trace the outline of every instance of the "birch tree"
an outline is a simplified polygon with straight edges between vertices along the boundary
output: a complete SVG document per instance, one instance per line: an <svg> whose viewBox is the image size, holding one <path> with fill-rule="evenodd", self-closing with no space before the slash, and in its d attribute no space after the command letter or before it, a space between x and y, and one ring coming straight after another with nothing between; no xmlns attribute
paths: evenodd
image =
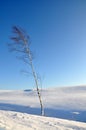
<svg viewBox="0 0 86 130"><path fill-rule="evenodd" d="M15 51L19 54L17 55L20 56L24 63L27 63L25 64L29 65L28 70L30 66L30 68L32 73L33 79L35 83L36 88L38 97L39 99L41 111L41 115L44 115L44 111L43 104L41 96L41 92L39 88L39 83L37 74L34 67L33 60L33 56L30 48L30 44L31 44L29 35L21 28L16 26L13 26L12 31L13 36L10 37L10 38L12 42L13 43L8 44L11 50L11 51Z"/></svg>

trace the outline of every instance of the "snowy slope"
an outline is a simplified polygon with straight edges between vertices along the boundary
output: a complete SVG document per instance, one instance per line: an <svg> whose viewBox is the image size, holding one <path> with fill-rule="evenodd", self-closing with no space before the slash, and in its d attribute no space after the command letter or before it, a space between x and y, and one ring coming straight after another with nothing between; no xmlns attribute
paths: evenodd
<svg viewBox="0 0 86 130"><path fill-rule="evenodd" d="M48 116L60 118L69 119L73 120L82 121L86 122L86 86L78 86L76 87L66 87L56 88L46 89L42 91L42 96L45 109L45 115ZM36 91L34 90L24 90L26 91L20 90L14 90L16 91L8 90L0 90L0 110L8 110L19 112L24 112L30 114L35 114L40 115L40 107L39 102Z"/></svg>
<svg viewBox="0 0 86 130"><path fill-rule="evenodd" d="M39 116L30 115L25 113L21 113L9 111L1 111L0 109L0 127L5 128L5 130L86 130L86 124L84 123L72 121L64 120L56 118L43 117Z"/></svg>
<svg viewBox="0 0 86 130"><path fill-rule="evenodd" d="M86 86L81 86L77 87L71 87L55 88L42 90L42 96L44 104L45 107L50 108L56 108L56 109L58 108L65 109L86 110ZM34 107L38 108L39 106L39 102L36 91L34 90L29 90L25 91L21 90L12 90L14 91L8 90L0 90L0 103L10 103L14 104L30 106L30 107Z"/></svg>
<svg viewBox="0 0 86 130"><path fill-rule="evenodd" d="M86 86L78 86L76 87L63 87L59 88L43 89L42 92L42 97L45 109L45 115L48 116L54 117L55 118L37 116L35 115L40 115L40 107L39 102L36 91L34 90L0 90L0 127L7 128L4 130L86 130L86 124L83 122L86 122ZM80 122L76 122L76 120L78 121L82 121ZM64 119L60 119L60 118L64 118ZM69 119L67 120L63 120L65 119Z"/></svg>

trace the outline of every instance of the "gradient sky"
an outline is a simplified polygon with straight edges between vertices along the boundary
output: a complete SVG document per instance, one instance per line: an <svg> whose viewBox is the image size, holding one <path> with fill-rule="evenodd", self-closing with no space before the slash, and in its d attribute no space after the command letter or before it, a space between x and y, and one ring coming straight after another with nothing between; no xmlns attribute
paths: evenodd
<svg viewBox="0 0 86 130"><path fill-rule="evenodd" d="M10 53L8 49L7 43L12 42L8 39L12 34L12 27L13 25L17 25L25 29L29 35L30 35L32 44L31 45L31 49L33 52L35 58L34 61L34 65L36 70L39 74L41 78L42 86L44 88L50 87L65 86L69 86L86 84L86 0L12 0L1 0L0 3L0 35L1 33L0 42L0 89L18 89L35 88L35 87L32 76L31 75L27 76L21 73L21 70L27 69L23 62L20 61L16 59L16 55L14 53Z"/></svg>

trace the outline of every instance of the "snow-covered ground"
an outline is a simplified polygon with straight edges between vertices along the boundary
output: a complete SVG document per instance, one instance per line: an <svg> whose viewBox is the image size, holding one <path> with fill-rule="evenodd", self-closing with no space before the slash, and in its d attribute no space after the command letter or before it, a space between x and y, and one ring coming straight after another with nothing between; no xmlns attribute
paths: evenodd
<svg viewBox="0 0 86 130"><path fill-rule="evenodd" d="M36 115L40 115L40 107L39 102L36 91L34 90L0 90L0 126L2 127L6 127L6 130L30 130L54 130L86 130L86 124L83 122L86 122L86 86L78 86L76 87L64 87L47 89L43 89L42 92L42 97L44 105L45 111L45 116L49 116L48 117L44 117L38 116ZM54 117L55 118L50 118L50 117ZM80 122L76 122L76 120L78 121ZM64 119L59 119L62 118Z"/></svg>
<svg viewBox="0 0 86 130"><path fill-rule="evenodd" d="M0 125L1 127L6 129L7 130L86 130L86 124L84 123L72 121L64 120L56 118L43 117L39 116L30 115L25 113L14 112L8 111L0 111Z"/></svg>

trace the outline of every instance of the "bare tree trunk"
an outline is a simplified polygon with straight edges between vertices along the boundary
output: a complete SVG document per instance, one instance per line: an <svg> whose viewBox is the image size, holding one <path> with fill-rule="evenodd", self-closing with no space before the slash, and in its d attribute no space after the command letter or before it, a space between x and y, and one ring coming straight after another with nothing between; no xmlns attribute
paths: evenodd
<svg viewBox="0 0 86 130"><path fill-rule="evenodd" d="M29 51L29 58L32 71L32 72L34 79L37 91L38 96L39 98L41 109L41 115L44 116L44 110L42 102L41 95L38 85L38 81L36 73L34 69L34 67L32 61L31 55Z"/></svg>
<svg viewBox="0 0 86 130"><path fill-rule="evenodd" d="M40 104L41 110L41 115L44 115L44 111L43 104L40 91L38 83L38 80L37 75L34 68L32 60L33 60L29 45L30 41L29 37L21 28L14 26L13 29L13 33L15 34L12 38L11 36L11 40L15 43L11 44L8 45L10 46L12 51L20 52L22 56L22 58L21 59L26 63L29 65L30 65L32 73L35 83L38 96Z"/></svg>

